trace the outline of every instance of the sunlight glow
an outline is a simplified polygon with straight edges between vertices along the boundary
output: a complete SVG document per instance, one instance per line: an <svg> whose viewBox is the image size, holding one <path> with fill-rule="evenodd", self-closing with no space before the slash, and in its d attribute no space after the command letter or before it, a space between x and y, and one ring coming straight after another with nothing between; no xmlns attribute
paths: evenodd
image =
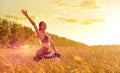
<svg viewBox="0 0 120 73"><path fill-rule="evenodd" d="M119 40L120 35L119 30L120 32L120 26L119 28L120 20L119 22L120 17L118 16L112 15L105 21L107 22L102 23L105 25L101 27L104 27L100 30L103 30L102 34L97 36L96 34L94 38L89 38L92 40L86 41L87 44L92 45L97 44L95 45L100 44L105 45L109 44L110 45L119 44L120 42L120 38Z"/></svg>
<svg viewBox="0 0 120 73"><path fill-rule="evenodd" d="M119 1L110 0L112 1L106 0L60 0L62 1L54 0L53 1L47 0L42 0L36 1L30 0L20 1L12 0L10 1L6 0L2 0L0 1L1 7L0 16L5 16L6 18L18 23L31 27L34 30L33 26L30 23L21 13L21 9L26 9L30 15L34 20L38 27L39 22L43 20L44 21L46 22L48 27L47 30L50 33L56 34L56 35L70 39L90 45L113 44L120 44L120 38L119 40L120 35L119 30L120 32L120 26L119 28L120 20L120 6ZM12 13L13 15L10 14ZM17 15L14 15L15 14Z"/></svg>

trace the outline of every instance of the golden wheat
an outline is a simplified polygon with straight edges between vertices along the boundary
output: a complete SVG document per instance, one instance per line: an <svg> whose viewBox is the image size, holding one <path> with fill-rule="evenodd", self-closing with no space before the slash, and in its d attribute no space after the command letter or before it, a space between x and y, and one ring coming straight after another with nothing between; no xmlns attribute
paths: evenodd
<svg viewBox="0 0 120 73"><path fill-rule="evenodd" d="M33 48L21 49L0 49L0 73L120 73L120 47L116 46L112 47L106 46L95 46L91 47L87 46L81 46L79 47L58 47L58 51L61 55L61 60L57 60L56 58L50 59L43 59L38 62L32 60L33 57L37 49Z"/></svg>

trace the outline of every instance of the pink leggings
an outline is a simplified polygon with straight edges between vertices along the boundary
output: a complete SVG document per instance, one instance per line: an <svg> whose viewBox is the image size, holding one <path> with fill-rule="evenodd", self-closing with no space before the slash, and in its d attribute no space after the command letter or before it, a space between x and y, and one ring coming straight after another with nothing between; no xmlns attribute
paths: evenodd
<svg viewBox="0 0 120 73"><path fill-rule="evenodd" d="M44 57L43 56L48 54L49 52L48 53L48 48L44 47L40 48L42 49L37 50L36 55L37 59L38 58Z"/></svg>
<svg viewBox="0 0 120 73"><path fill-rule="evenodd" d="M33 58L34 61L38 61L44 57L44 58L53 58L53 57L59 57L60 58L60 54L55 52L48 52L48 48L45 47L42 47L41 49L37 50L36 55ZM50 54L52 54L51 56ZM49 55L50 55L50 56Z"/></svg>

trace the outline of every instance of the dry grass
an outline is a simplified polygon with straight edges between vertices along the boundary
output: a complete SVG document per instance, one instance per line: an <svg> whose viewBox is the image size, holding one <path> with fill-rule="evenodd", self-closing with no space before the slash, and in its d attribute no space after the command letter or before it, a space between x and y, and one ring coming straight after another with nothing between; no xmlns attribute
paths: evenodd
<svg viewBox="0 0 120 73"><path fill-rule="evenodd" d="M85 46L82 46L78 47L58 47L58 51L60 52L61 56L61 60L53 59L43 59L38 62L34 61L32 61L32 59L34 55L36 50L34 49L0 49L0 73L120 73L120 46L97 46L91 47Z"/></svg>

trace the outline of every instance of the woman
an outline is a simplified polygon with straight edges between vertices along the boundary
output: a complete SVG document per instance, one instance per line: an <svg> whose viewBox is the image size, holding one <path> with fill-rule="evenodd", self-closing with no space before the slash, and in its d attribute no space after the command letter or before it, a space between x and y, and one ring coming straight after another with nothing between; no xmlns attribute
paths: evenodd
<svg viewBox="0 0 120 73"><path fill-rule="evenodd" d="M25 15L32 25L33 25L38 37L41 41L42 45L41 49L39 49L36 53L35 57L33 59L37 61L38 61L44 57L45 58L54 57L52 56L56 57L54 56L60 57L60 54L56 53L56 49L54 45L52 40L47 32L45 32L45 31L47 27L45 22L41 21L39 24L39 30L37 27L35 23L30 17L27 12L27 10L21 10L22 14ZM48 50L51 46L52 47L54 51L55 52L48 52Z"/></svg>

